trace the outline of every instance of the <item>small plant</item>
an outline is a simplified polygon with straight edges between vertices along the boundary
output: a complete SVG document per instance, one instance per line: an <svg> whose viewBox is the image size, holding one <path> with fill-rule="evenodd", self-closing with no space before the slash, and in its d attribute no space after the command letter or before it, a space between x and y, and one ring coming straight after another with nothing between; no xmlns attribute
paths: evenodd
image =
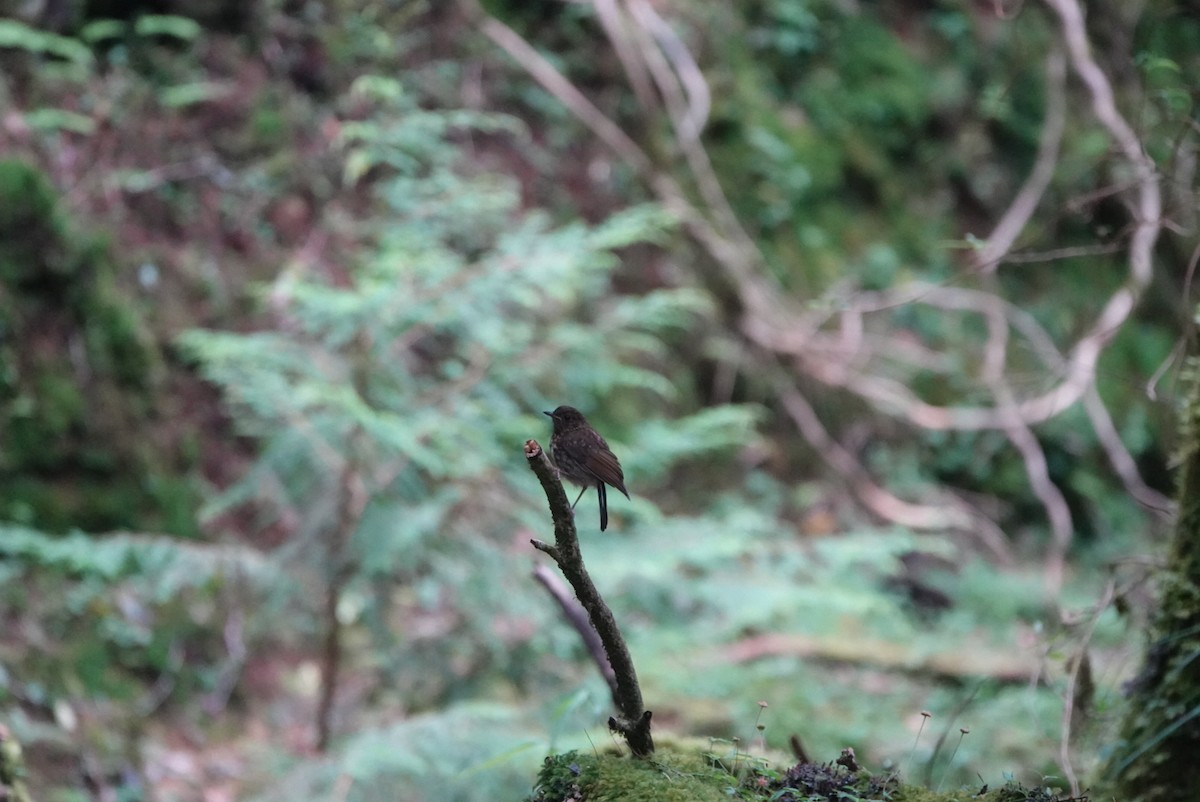
<svg viewBox="0 0 1200 802"><path fill-rule="evenodd" d="M921 724L919 725L918 732L915 737L913 745L905 762L905 767L906 771L911 768L911 762L919 743L920 738L923 732L925 725L933 715L930 712L922 710L920 714L922 718Z"/></svg>
<svg viewBox="0 0 1200 802"><path fill-rule="evenodd" d="M969 728L959 728L960 737L953 750L949 759L948 759L942 779L939 783L937 790L940 792L943 783L944 783L946 775L953 764L954 759L961 744L966 735L970 732Z"/></svg>
<svg viewBox="0 0 1200 802"><path fill-rule="evenodd" d="M884 800L899 787L899 781L894 774L874 776L862 771L854 771L836 762L824 763L800 763L788 770L781 779L779 787L775 788L770 799L779 802L845 802L849 800Z"/></svg>
<svg viewBox="0 0 1200 802"><path fill-rule="evenodd" d="M755 723L755 728L759 735L759 750L765 752L766 748L765 735L765 724L761 724L761 717L764 710L770 705L765 701L759 701L758 704L759 711Z"/></svg>

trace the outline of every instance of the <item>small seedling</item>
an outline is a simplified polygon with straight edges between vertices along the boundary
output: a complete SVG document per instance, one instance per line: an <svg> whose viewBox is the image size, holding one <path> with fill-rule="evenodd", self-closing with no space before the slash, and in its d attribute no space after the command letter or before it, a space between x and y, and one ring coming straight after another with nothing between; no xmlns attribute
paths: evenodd
<svg viewBox="0 0 1200 802"><path fill-rule="evenodd" d="M755 727L759 735L759 746L760 752L766 753L765 736L765 725L760 722L763 711L770 705L765 701L758 701L759 711L755 723Z"/></svg>
<svg viewBox="0 0 1200 802"><path fill-rule="evenodd" d="M922 710L920 713L922 720L909 755L905 762L905 773L907 773L916 750L925 725L932 715L930 712Z"/></svg>

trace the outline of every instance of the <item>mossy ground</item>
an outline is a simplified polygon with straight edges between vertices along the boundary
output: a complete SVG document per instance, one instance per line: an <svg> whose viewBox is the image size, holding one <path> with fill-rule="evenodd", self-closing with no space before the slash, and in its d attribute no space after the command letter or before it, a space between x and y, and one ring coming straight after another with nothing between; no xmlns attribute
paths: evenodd
<svg viewBox="0 0 1200 802"><path fill-rule="evenodd" d="M724 800L768 800L778 802L1083 802L1087 797L1074 797L1047 787L1029 788L1012 781L991 789L986 786L939 791L902 783L894 774L849 771L835 764L799 764L783 770L773 769L751 755L743 755L733 762L711 753L659 749L650 760L633 760L622 755L567 753L546 758L530 802L700 802Z"/></svg>

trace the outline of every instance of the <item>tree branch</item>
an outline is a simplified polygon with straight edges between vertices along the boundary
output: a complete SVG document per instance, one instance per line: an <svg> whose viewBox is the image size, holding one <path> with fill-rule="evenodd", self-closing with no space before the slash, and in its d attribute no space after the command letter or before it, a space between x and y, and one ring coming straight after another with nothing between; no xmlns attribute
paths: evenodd
<svg viewBox="0 0 1200 802"><path fill-rule="evenodd" d="M983 272L994 272L1007 255L1031 218L1052 178L1056 167L1066 118L1065 73L1065 60L1061 51L1056 49L1051 51L1046 63L1047 91L1044 121L1037 155L1033 169L1010 206L976 255L976 263Z"/></svg>
<svg viewBox="0 0 1200 802"><path fill-rule="evenodd" d="M619 716L609 718L609 728L625 737L635 758L653 754L654 746L650 731L651 712L644 709L641 693L630 653L610 610L592 581L584 565L570 504L557 472L536 440L526 440L524 451L529 466L538 478L546 495L555 529L555 544L551 546L534 539L531 544L554 559L579 600L603 646L614 675L613 700Z"/></svg>
<svg viewBox="0 0 1200 802"><path fill-rule="evenodd" d="M618 692L615 675L596 630L592 627L586 611L582 606L571 594L570 590L559 577L551 572L544 563L538 563L533 570L533 577L544 587L560 608L564 616L580 636L590 656L608 685L615 700Z"/></svg>

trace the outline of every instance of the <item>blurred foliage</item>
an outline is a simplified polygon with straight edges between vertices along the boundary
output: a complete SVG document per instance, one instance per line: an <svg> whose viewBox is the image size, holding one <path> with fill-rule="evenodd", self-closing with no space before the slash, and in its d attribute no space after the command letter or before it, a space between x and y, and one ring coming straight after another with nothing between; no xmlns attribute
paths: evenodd
<svg viewBox="0 0 1200 802"><path fill-rule="evenodd" d="M181 342L211 380L223 387L242 432L263 439L263 461L210 507L209 515L250 500L263 501L262 526L275 526L282 515L302 522L295 539L283 553L311 589L323 587L331 570L322 547L336 526L345 465L364 477L370 500L352 541L357 617L378 621L384 639L376 659L412 690L406 704L424 709L463 694L479 680L494 681L493 667L522 689L536 677L536 644L515 644L497 634L497 617L544 616L517 567L528 555L510 548L513 526L539 527L544 516L533 476L521 470L519 444L529 435L549 436L539 411L568 399L588 409L617 443L636 442L658 458L629 461L629 475L647 489L678 460L730 449L752 430L752 411L730 407L719 413L642 421L627 431L607 425L602 400L615 393L639 395L644 408L670 409L678 400L665 339L705 310L693 291L665 288L640 296L611 296L607 291L614 250L662 234L667 219L651 207L632 209L595 226L553 226L544 213L520 210L517 188L501 175L472 172L455 140L464 136L523 136L515 121L496 116L423 111L410 91L393 81L363 77L354 89L372 101L374 112L341 129L349 181L371 171L385 224L372 231L376 251L333 276L297 266L271 286L265 296L286 322L286 333L191 332ZM421 638L412 624L424 613L453 620L433 638ZM420 675L433 661L464 665L464 674ZM392 582L404 589L392 599Z"/></svg>
<svg viewBox="0 0 1200 802"><path fill-rule="evenodd" d="M120 534L101 537L77 533L55 538L29 528L0 525L0 606L7 614L5 643L0 649L0 710L16 736L30 746L65 754L52 778L39 777L34 787L42 788L48 779L62 788L77 785L91 771L127 773L115 786L133 784L130 733L137 733L145 717L193 699L223 699L228 695L230 671L241 667L219 647L238 605L246 598L258 599L269 611L271 594L288 587L258 552L238 546L194 544L153 536ZM262 638L269 622L251 622L249 637ZM13 617L19 610L24 627L19 640L13 636Z"/></svg>
<svg viewBox="0 0 1200 802"><path fill-rule="evenodd" d="M606 694L573 634L528 577L529 538L547 527L541 492L519 457L523 440L550 436L541 410L569 402L585 410L622 459L634 498L614 504L612 531L596 538L590 497L579 506L588 564L627 630L657 727L783 747L793 732L820 758L853 743L862 760L948 785L1056 775L1066 665L1082 632L1043 600L1036 563L999 571L949 541L866 524L798 435L772 417L771 379L725 335L736 315L675 222L550 96L476 34L453 3L173 3L166 17L132 4L95 4L57 25L26 15L0 22L0 148L0 432L0 564L0 712L27 745L40 786L117 788L126 799L149 795L142 774L216 787L231 759L240 791L262 800L344 793L354 799L487 799L523 797L544 753L605 743ZM1043 58L1054 32L1040 5L1002 21L963 3L857 5L828 0L669 4L680 34L699 55L715 101L704 141L736 211L784 288L814 302L921 281L965 284L964 263L1030 170L1044 114ZM827 426L891 489L913 499L946 485L980 500L1035 563L1046 528L1019 457L998 433L913 433L836 394L812 391ZM1131 32L1112 1L1096 5L1093 36L1172 192L1169 213L1187 225L1197 212L1185 162L1194 142L1200 27L1181 5L1154 0ZM1125 442L1153 484L1169 488L1167 405L1146 403L1143 388L1174 346L1187 302L1179 288L1195 235L1164 239L1161 277L1101 360L1099 389ZM1086 619L1113 562L1148 547L1146 516L1119 489L1090 429L1075 410L1036 429L1082 534L1060 605ZM1018 247L1031 251L1118 242L1127 215L1105 191L1123 179L1106 139L1075 101L1057 175ZM669 166L673 144L639 113L587 4L486 2ZM995 281L1060 342L1074 337L1124 275L1119 252L1004 269ZM979 321L914 303L884 311L875 327L958 359L959 376L889 373L932 403L970 395ZM348 571L336 613L348 634L335 750L307 758L322 593ZM1140 619L1105 612L1090 643L1102 674L1089 742L1103 742ZM1013 349L1014 383L1024 392L1045 388L1040 354ZM333 542L353 483L366 502L343 551ZM1027 683L972 673L1010 659L1039 665ZM176 728L217 766L187 769ZM846 659L843 645L879 644L875 659ZM973 733L955 750L934 740L964 725ZM220 390L224 414L189 372L193 367ZM83 532L155 530L209 540ZM194 484L200 470L214 491L199 511ZM935 715L916 741L922 709ZM785 645L754 653L770 635Z"/></svg>
<svg viewBox="0 0 1200 802"><path fill-rule="evenodd" d="M58 193L37 168L20 160L0 160L0 430L5 434L0 456L0 516L55 532L77 527L100 530L138 525L187 534L195 533L194 510L198 495L185 477L174 477L168 461L134 436L152 404L152 394L162 381L162 356L137 311L126 304L114 281L117 269L108 241L100 235L76 232L59 206Z"/></svg>
<svg viewBox="0 0 1200 802"><path fill-rule="evenodd" d="M525 717L507 705L476 703L451 705L435 713L416 715L389 726L366 728L346 740L336 759L292 762L281 779L274 778L262 788L251 788L245 799L266 802L306 798L325 798L339 789L349 787L354 800L395 800L399 789L404 789L402 799L435 799L459 802L497 797L516 799L526 791L545 753L544 723Z"/></svg>

